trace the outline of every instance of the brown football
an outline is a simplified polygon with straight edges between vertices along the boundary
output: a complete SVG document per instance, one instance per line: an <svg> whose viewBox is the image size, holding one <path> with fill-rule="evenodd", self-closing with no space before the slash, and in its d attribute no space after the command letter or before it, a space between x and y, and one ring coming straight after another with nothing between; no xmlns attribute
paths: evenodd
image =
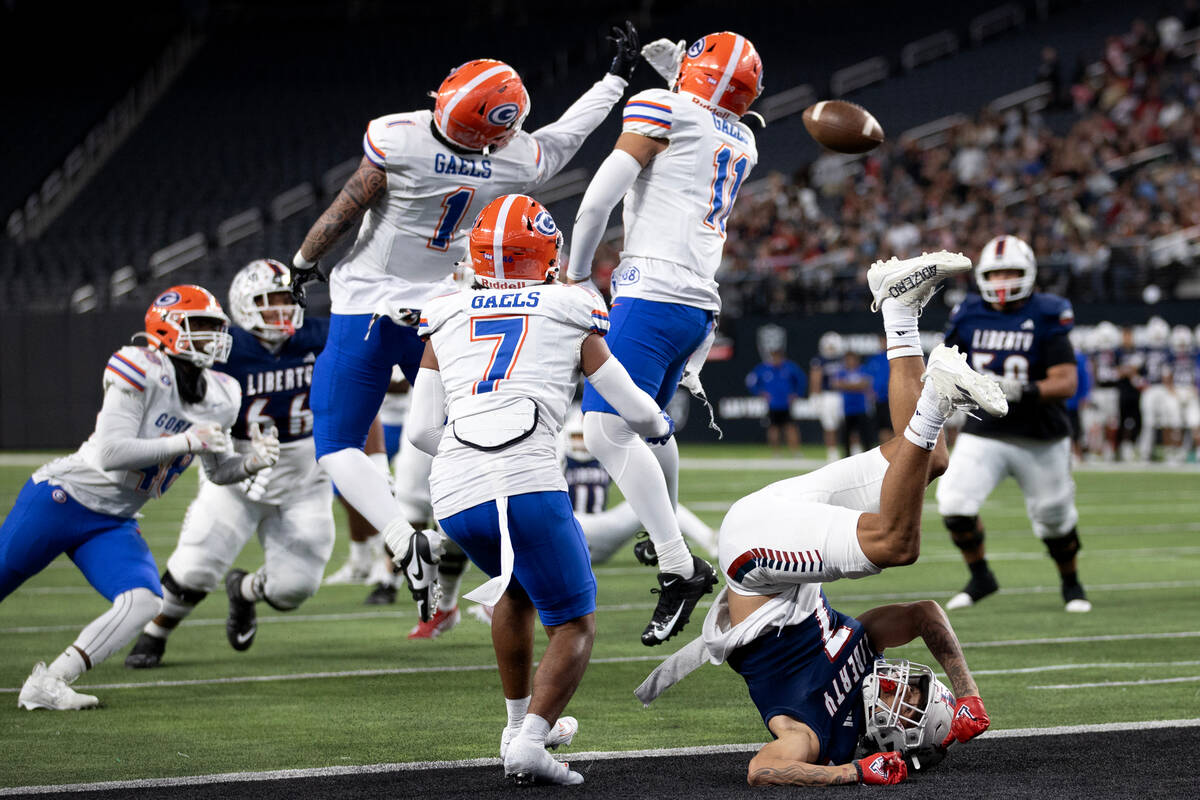
<svg viewBox="0 0 1200 800"><path fill-rule="evenodd" d="M802 116L805 127L815 140L830 150L850 154L864 153L873 149L884 141L883 128L871 113L855 103L837 100L819 102L805 109Z"/></svg>

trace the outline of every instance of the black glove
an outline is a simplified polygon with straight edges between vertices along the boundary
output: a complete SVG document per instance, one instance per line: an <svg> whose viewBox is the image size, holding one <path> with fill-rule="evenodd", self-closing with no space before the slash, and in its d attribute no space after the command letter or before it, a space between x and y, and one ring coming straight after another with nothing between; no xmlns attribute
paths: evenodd
<svg viewBox="0 0 1200 800"><path fill-rule="evenodd" d="M327 282L327 278L321 271L318 264L314 263L310 268L303 269L293 264L291 268L292 278L292 295L295 302L303 308L306 308L307 304L305 285L311 281Z"/></svg>
<svg viewBox="0 0 1200 800"><path fill-rule="evenodd" d="M626 20L623 27L613 27L611 33L607 38L614 43L615 54L608 72L629 81L640 57L639 40L637 30L631 21Z"/></svg>

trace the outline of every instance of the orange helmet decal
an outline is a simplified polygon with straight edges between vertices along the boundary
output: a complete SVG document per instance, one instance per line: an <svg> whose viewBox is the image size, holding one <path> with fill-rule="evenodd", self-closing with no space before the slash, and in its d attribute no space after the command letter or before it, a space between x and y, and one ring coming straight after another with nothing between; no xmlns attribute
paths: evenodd
<svg viewBox="0 0 1200 800"><path fill-rule="evenodd" d="M496 198L483 209L476 220L469 237L469 251L476 282L487 288L520 288L553 280L558 274L562 235L548 211L537 201L525 195L511 194Z"/></svg>
<svg viewBox="0 0 1200 800"><path fill-rule="evenodd" d="M144 318L144 333L151 344L202 367L209 367L215 362L223 362L227 360L232 344L232 338L228 331L229 321L217 299L206 289L193 285L177 285L165 290L153 301ZM206 324L194 328L192 320L206 320Z"/></svg>
<svg viewBox="0 0 1200 800"><path fill-rule="evenodd" d="M720 32L701 37L689 47L682 60L675 88L701 98L740 117L745 114L762 90L763 67L761 59L752 43L741 35L730 32Z"/></svg>
<svg viewBox="0 0 1200 800"><path fill-rule="evenodd" d="M459 66L446 77L437 91L434 112L434 122L441 134L454 143L470 150L500 149L519 131L530 109L529 97L518 73L506 63L491 59L476 59Z"/></svg>

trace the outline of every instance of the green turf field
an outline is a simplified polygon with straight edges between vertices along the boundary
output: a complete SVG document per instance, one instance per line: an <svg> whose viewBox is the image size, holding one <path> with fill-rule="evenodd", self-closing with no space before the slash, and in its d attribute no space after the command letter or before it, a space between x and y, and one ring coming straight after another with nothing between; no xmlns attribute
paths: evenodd
<svg viewBox="0 0 1200 800"><path fill-rule="evenodd" d="M225 643L223 594L209 597L172 637L162 669L134 672L122 667L125 650L80 679L77 687L100 696L103 708L85 712L27 712L16 709L16 693L36 660L51 661L106 604L64 557L0 604L0 787L294 768L495 756L505 713L486 626L465 615L459 627L439 641L406 641L416 617L409 603L383 608L363 606L363 587L327 587L298 611L286 616L260 605L260 628L253 649L237 654ZM996 729L1195 717L1200 699L1200 473L1099 473L1077 474L1081 540L1080 573L1096 609L1086 616L1063 613L1054 566L1028 528L1021 498L1011 481L995 493L984 509L991 559L1003 593L952 617ZM592 664L568 712L582 720L577 750L609 750L764 741L766 734L739 677L726 667L704 667L644 710L631 691L679 639L652 651L637 640L652 608L653 570L638 566L628 548L597 571L599 586L598 634ZM927 499L925 540L919 564L866 579L832 584L826 589L835 607L852 614L896 599L931 598L944 601L964 584L966 573L936 514L931 490ZM681 479L683 501L715 527L729 502L791 471L736 467L725 459L768 456L767 450L750 447L688 447ZM193 469L163 499L147 505L141 527L161 566L175 541L179 521L196 488ZM0 512L7 511L32 467L0 467ZM260 550L253 544L236 563L257 568ZM347 547L340 534L332 566L340 565ZM923 646L911 646L902 655L927 659ZM700 612L684 635L698 634ZM473 570L465 588L481 582Z"/></svg>

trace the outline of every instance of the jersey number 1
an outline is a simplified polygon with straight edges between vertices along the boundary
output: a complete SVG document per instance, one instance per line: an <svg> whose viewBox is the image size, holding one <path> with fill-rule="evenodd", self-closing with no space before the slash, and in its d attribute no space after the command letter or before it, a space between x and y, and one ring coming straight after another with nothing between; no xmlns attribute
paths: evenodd
<svg viewBox="0 0 1200 800"><path fill-rule="evenodd" d="M473 199L475 189L464 187L460 187L444 196L441 204L443 210L433 236L427 243L428 248L444 251L448 249L451 240L461 223Z"/></svg>
<svg viewBox="0 0 1200 800"><path fill-rule="evenodd" d="M716 152L714 158L714 175L711 187L711 193L709 210L704 220L705 226L719 231L723 237L726 231L726 221L731 212L736 197L747 171L748 157L743 155L733 161L733 151L728 145L722 145Z"/></svg>
<svg viewBox="0 0 1200 800"><path fill-rule="evenodd" d="M475 382L473 389L473 394L481 394L495 390L499 381L510 377L528 330L528 316L511 316L509 317L479 317L470 319L470 338L472 342L489 340L494 341L491 357L482 380Z"/></svg>

